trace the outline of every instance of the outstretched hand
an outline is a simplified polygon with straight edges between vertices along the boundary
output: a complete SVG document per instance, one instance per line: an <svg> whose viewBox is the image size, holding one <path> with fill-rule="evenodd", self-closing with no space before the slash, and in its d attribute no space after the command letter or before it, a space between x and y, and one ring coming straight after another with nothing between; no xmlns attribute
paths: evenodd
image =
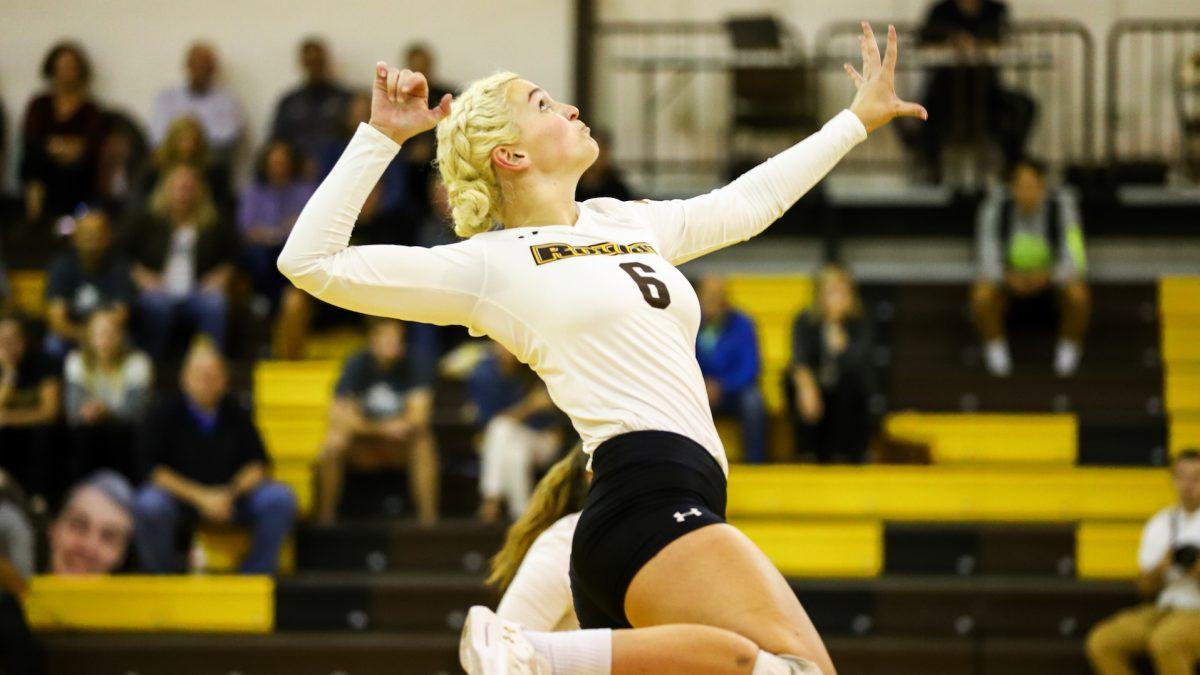
<svg viewBox="0 0 1200 675"><path fill-rule="evenodd" d="M861 75L847 62L844 67L856 86L857 93L849 109L856 114L869 132L885 125L896 117L916 117L924 120L928 118L928 113L920 104L904 101L897 96L894 83L897 58L897 36L894 26L889 25L886 54L881 58L873 31L867 22L862 22L863 35L859 37L863 62Z"/></svg>
<svg viewBox="0 0 1200 675"><path fill-rule="evenodd" d="M372 95L370 124L386 134L401 145L410 138L431 129L450 112L451 94L446 94L435 108L429 108L429 88L425 77L421 73L404 69L390 68L382 61L376 64Z"/></svg>

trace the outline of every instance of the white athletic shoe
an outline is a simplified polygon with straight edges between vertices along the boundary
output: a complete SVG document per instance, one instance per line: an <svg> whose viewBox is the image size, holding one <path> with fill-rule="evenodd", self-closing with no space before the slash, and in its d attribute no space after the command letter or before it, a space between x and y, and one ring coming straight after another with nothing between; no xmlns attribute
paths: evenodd
<svg viewBox="0 0 1200 675"><path fill-rule="evenodd" d="M499 618L488 607L474 606L469 610L460 641L460 663L469 675L551 675L550 665L545 656L536 651L517 625Z"/></svg>

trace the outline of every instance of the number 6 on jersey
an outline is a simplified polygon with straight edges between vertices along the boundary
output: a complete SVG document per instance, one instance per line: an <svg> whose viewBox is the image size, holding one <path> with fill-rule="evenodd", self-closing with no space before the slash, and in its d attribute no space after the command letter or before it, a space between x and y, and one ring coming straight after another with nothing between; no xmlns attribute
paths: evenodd
<svg viewBox="0 0 1200 675"><path fill-rule="evenodd" d="M629 275L639 287L647 304L654 308L661 309L667 308L671 301L668 289L665 283L649 274L654 274L655 270L646 264L635 262L620 263L619 267Z"/></svg>

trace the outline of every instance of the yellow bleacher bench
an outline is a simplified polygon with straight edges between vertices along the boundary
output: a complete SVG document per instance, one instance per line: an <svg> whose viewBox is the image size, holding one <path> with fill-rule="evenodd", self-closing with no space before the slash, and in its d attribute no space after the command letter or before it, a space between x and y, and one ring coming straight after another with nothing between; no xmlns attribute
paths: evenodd
<svg viewBox="0 0 1200 675"><path fill-rule="evenodd" d="M887 416L885 427L892 436L930 444L934 462L940 464L963 464L1030 463L1074 465L1077 455L1078 421L1072 414L964 414L898 413Z"/></svg>
<svg viewBox="0 0 1200 675"><path fill-rule="evenodd" d="M45 299L46 273L42 270L13 270L9 272L12 291L14 307L21 312L31 316L40 317L44 315L45 309Z"/></svg>
<svg viewBox="0 0 1200 675"><path fill-rule="evenodd" d="M783 574L790 577L867 578L878 576L883 568L883 526L879 521L865 520L852 520L825 522L772 520L736 520L733 524L759 546Z"/></svg>
<svg viewBox="0 0 1200 675"><path fill-rule="evenodd" d="M1122 522L1084 522L1078 526L1076 534L1076 560L1077 574L1080 578L1097 579L1132 579L1138 576L1137 553L1145 520Z"/></svg>
<svg viewBox="0 0 1200 675"><path fill-rule="evenodd" d="M41 576L32 578L30 592L24 601L27 618L33 628L43 630L160 631L267 633L272 631L274 616L274 581L268 576L190 576Z"/></svg>
<svg viewBox="0 0 1200 675"><path fill-rule="evenodd" d="M732 519L770 518L865 518L903 521L926 520L932 521L1031 522L1090 520L1143 520L1173 500L1173 493L1162 469L1096 468L1044 466L1013 467L909 466L842 467L794 465L790 466L738 466L730 473L728 513Z"/></svg>
<svg viewBox="0 0 1200 675"><path fill-rule="evenodd" d="M784 409L785 402L781 388L781 379L791 356L791 329L795 316L812 303L813 285L810 277L799 275L735 275L728 278L727 283L730 305L747 314L754 321L758 335L762 365L760 383L768 410L776 414Z"/></svg>

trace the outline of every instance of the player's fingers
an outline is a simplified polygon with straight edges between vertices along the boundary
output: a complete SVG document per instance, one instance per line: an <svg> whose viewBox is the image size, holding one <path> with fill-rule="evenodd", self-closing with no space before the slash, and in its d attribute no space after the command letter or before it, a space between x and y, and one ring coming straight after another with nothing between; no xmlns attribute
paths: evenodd
<svg viewBox="0 0 1200 675"><path fill-rule="evenodd" d="M401 93L406 96L416 97L424 99L428 97L428 87L426 79L422 73L405 70L402 83Z"/></svg>
<svg viewBox="0 0 1200 675"><path fill-rule="evenodd" d="M916 103L900 101L896 108L896 115L899 117L912 117L924 120L928 120L928 111L921 105Z"/></svg>
<svg viewBox="0 0 1200 675"><path fill-rule="evenodd" d="M442 98L438 105L432 111L434 118L439 121L450 113L452 98L452 94L446 93Z"/></svg>
<svg viewBox="0 0 1200 675"><path fill-rule="evenodd" d="M386 89L386 82L388 71L388 67L386 63L382 61L378 61L375 66L374 87Z"/></svg>
<svg viewBox="0 0 1200 675"><path fill-rule="evenodd" d="M386 88L389 101L396 102L398 97L397 91L400 72L398 69L390 68L388 74Z"/></svg>
<svg viewBox="0 0 1200 675"><path fill-rule="evenodd" d="M897 61L898 39L894 25L889 25L886 50L883 62L883 69L886 74L893 77Z"/></svg>
<svg viewBox="0 0 1200 675"><path fill-rule="evenodd" d="M865 36L860 35L858 38L860 46L860 50L862 61L862 72L865 79L871 77L872 72L870 55Z"/></svg>
<svg viewBox="0 0 1200 675"><path fill-rule="evenodd" d="M872 75L881 67L881 60L876 39L869 23L865 21L862 24L864 32L864 37L866 42L871 65Z"/></svg>
<svg viewBox="0 0 1200 675"><path fill-rule="evenodd" d="M845 70L857 88L861 88L864 83L864 79L851 64L845 62L844 66Z"/></svg>

